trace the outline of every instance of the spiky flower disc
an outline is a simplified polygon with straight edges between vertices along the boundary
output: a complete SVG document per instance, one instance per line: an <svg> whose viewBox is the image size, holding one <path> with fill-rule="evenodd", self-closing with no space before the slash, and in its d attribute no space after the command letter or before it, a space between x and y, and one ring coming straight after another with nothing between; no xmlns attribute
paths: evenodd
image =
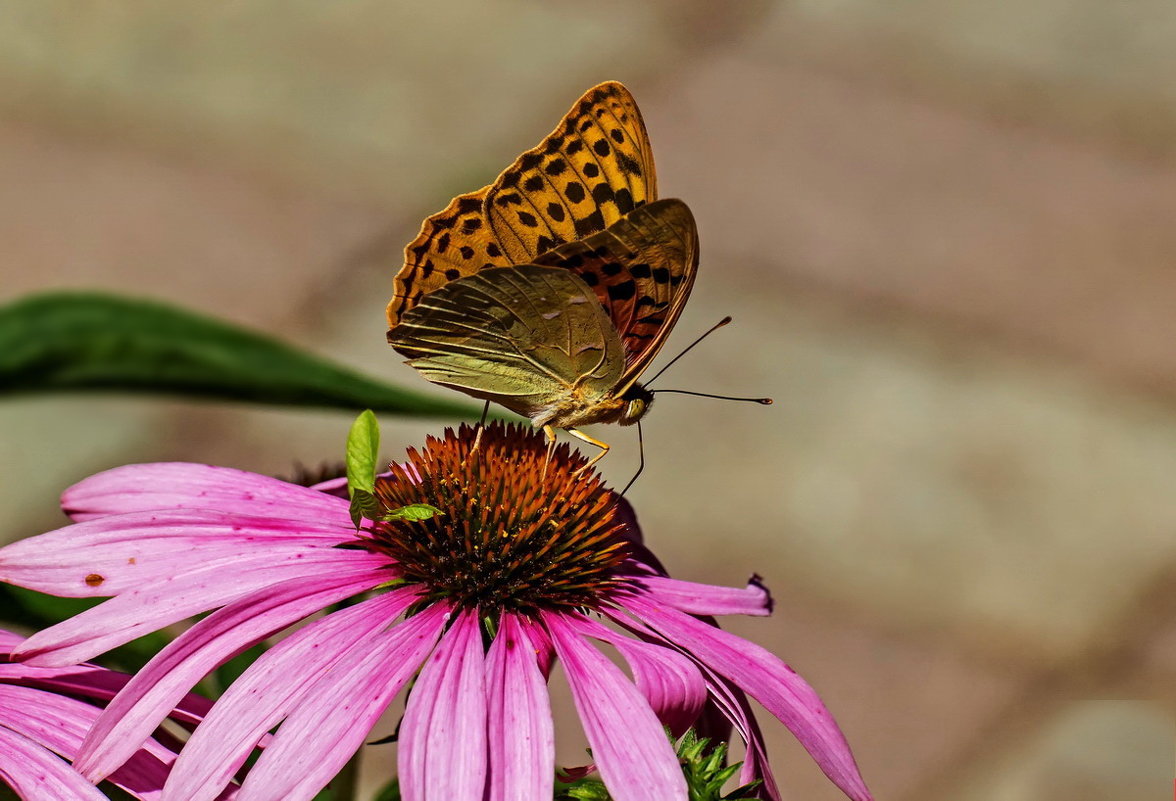
<svg viewBox="0 0 1176 801"><path fill-rule="evenodd" d="M595 471L576 472L587 460L564 444L550 451L543 437L533 429L493 422L483 430L478 449L473 449L477 429L463 425L456 433L448 428L442 438L429 437L423 450L409 449L406 463L392 466L391 475L377 481L375 493L385 510L426 502L443 512L426 520L380 522L371 530L370 547L394 558L404 581L421 585L429 599L446 598L464 608L519 611L591 607L622 582L616 571L628 553L615 493L605 488Z"/></svg>

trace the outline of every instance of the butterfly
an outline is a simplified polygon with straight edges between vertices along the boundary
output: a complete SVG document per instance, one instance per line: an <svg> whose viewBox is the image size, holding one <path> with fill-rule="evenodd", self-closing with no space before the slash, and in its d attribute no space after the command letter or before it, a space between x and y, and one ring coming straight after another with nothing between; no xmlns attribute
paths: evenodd
<svg viewBox="0 0 1176 801"><path fill-rule="evenodd" d="M394 295L387 308L389 344L428 380L501 405L532 420L552 441L557 427L603 449L588 464L601 459L610 447L577 429L591 423L635 424L649 409L654 395L638 382L676 323L691 291L698 264L698 236L691 210L679 199L657 199L654 161L644 123L632 95L621 83L606 82L584 93L549 136L526 152L485 188L455 197L444 210L426 219L418 236L405 248L405 263L394 280Z"/></svg>

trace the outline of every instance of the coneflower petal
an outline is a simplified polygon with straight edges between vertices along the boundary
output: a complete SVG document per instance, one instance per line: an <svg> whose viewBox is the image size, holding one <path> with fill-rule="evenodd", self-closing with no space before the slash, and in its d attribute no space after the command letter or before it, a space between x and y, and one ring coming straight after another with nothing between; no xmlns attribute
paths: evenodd
<svg viewBox="0 0 1176 801"><path fill-rule="evenodd" d="M612 797L618 801L685 801L688 796L687 786L675 753L668 738L645 698L618 668L596 649L582 640L576 626L559 614L546 613L543 618L567 677L580 719L602 777Z"/></svg>
<svg viewBox="0 0 1176 801"><path fill-rule="evenodd" d="M184 747L166 784L164 798L179 801L210 801L229 781L261 738L309 694L317 678L333 667L353 649L390 625L417 598L411 590L395 590L386 594L330 614L291 634L264 654L230 685Z"/></svg>
<svg viewBox="0 0 1176 801"><path fill-rule="evenodd" d="M13 788L22 799L53 799L57 801L108 801L105 795L73 769L63 760L45 747L5 727L0 725L0 779Z"/></svg>
<svg viewBox="0 0 1176 801"><path fill-rule="evenodd" d="M214 612L198 622L170 643L144 666L106 708L91 730L74 767L92 779L102 778L128 758L197 682L223 662L296 621L380 583L382 575L367 565L358 565L312 582L299 579L269 587Z"/></svg>
<svg viewBox="0 0 1176 801"><path fill-rule="evenodd" d="M133 512L181 509L203 509L241 515L269 515L288 519L337 520L344 526L348 520L347 501L327 494L269 477L236 469L195 463L152 463L121 466L89 477L67 489L62 496L62 510L76 520Z"/></svg>
<svg viewBox="0 0 1176 801"><path fill-rule="evenodd" d="M174 578L127 591L65 621L35 634L16 650L16 657L34 664L53 666L76 664L147 633L216 607L229 603L282 581L299 578L311 579L349 566L385 564L377 557L360 550L316 549L277 550L267 559L264 554L257 554L233 564L222 563L203 564Z"/></svg>
<svg viewBox="0 0 1176 801"><path fill-rule="evenodd" d="M360 746L389 703L414 674L436 642L449 613L440 605L434 605L353 649L316 682L310 692L314 702L300 704L282 724L243 783L236 801L309 801L343 767ZM437 796L458 799L462 796Z"/></svg>
<svg viewBox="0 0 1176 801"><path fill-rule="evenodd" d="M831 780L854 801L871 801L872 797L865 785L843 734L816 692L783 661L758 645L708 625L686 614L641 597L625 599L625 607L668 641L682 648L751 695L792 732Z"/></svg>
<svg viewBox="0 0 1176 801"><path fill-rule="evenodd" d="M458 615L426 663L409 697L401 727L400 749L398 758L400 789L404 801L482 801L485 792L487 763L487 708L484 658L478 610L466 610Z"/></svg>
<svg viewBox="0 0 1176 801"><path fill-rule="evenodd" d="M553 795L555 766L553 722L545 678L539 667L539 657L523 626L514 614L504 614L487 658L488 729L490 767L489 801L550 801Z"/></svg>

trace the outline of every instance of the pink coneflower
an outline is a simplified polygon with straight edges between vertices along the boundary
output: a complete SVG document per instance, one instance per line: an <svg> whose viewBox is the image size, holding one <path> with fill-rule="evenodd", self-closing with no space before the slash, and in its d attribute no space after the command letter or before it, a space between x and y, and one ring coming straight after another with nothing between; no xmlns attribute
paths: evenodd
<svg viewBox="0 0 1176 801"><path fill-rule="evenodd" d="M63 507L79 523L0 549L0 580L59 595L115 597L31 638L17 650L29 665L71 665L148 632L215 608L159 653L119 694L93 727L75 765L93 780L117 770L188 688L220 663L292 624L345 600L359 601L307 623L263 654L220 698L184 748L165 786L164 801L213 800L272 728L279 726L242 782L239 801L311 799L356 752L389 702L414 678L399 732L399 782L405 801L550 801L553 792L554 746L546 677L556 659L561 662L602 780L617 801L686 801L686 781L663 724L678 734L694 722L707 702L722 711L749 744L742 779L762 779L761 796L779 799L745 692L785 723L839 788L856 801L871 799L843 736L816 693L785 664L762 648L701 621L696 615L768 614L770 599L759 584L736 590L669 579L644 550L623 506L591 471L575 474L586 460L562 445L549 457L541 435L497 423L484 431L478 451L471 453L475 430L446 431L377 481L375 494L386 511L424 503L442 511L429 519L370 522L357 532L344 499L255 474L196 464L148 464L115 469L87 479L64 493ZM597 649L607 642L628 662L634 681Z"/></svg>
<svg viewBox="0 0 1176 801"><path fill-rule="evenodd" d="M22 798L31 801L105 801L106 796L65 761L75 759L85 736L101 712L101 705L123 688L131 676L88 664L65 667L40 667L9 662L10 653L24 638L0 629L0 784L7 784ZM110 775L109 781L140 800L160 799L163 785L176 752L152 737L137 745L124 765ZM166 716L191 724L197 723L211 705L204 699L190 694L179 702L179 707Z"/></svg>

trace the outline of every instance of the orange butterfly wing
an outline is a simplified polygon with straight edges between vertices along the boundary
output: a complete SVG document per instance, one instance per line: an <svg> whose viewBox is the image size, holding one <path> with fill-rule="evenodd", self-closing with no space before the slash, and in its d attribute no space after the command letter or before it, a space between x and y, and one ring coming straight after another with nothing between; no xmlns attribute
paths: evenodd
<svg viewBox="0 0 1176 801"><path fill-rule="evenodd" d="M488 187L456 197L444 210L426 218L418 235L405 249L405 263L394 279L394 293L386 311L391 328L426 295L454 279L488 268L529 262L553 247L600 232L630 211L656 198L656 174L645 125L630 92L620 83L606 82L584 93L552 133L536 147L524 153Z"/></svg>

